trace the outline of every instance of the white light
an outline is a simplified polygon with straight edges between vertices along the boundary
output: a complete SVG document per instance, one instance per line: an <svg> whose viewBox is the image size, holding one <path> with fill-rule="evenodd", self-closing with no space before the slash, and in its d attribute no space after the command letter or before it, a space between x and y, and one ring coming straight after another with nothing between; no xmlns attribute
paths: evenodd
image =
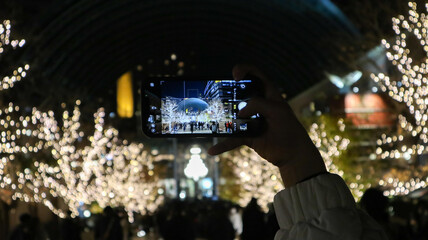
<svg viewBox="0 0 428 240"><path fill-rule="evenodd" d="M193 154L200 154L201 152L201 148L197 147L194 147L190 149L190 153Z"/></svg>
<svg viewBox="0 0 428 240"><path fill-rule="evenodd" d="M137 237L141 238L145 236L146 236L146 232L143 230L141 230L137 232Z"/></svg>
<svg viewBox="0 0 428 240"><path fill-rule="evenodd" d="M403 155L404 159L406 160L410 160L411 159L411 155L407 152L406 151Z"/></svg>
<svg viewBox="0 0 428 240"><path fill-rule="evenodd" d="M152 149L151 152L151 154L155 156L159 154L159 150L157 149Z"/></svg>
<svg viewBox="0 0 428 240"><path fill-rule="evenodd" d="M376 93L377 91L378 93L378 88L376 87L372 87L372 92Z"/></svg>
<svg viewBox="0 0 428 240"><path fill-rule="evenodd" d="M205 178L207 179L203 179L202 182L202 187L205 189L211 189L213 185L213 183L211 179L209 178Z"/></svg>
<svg viewBox="0 0 428 240"><path fill-rule="evenodd" d="M91 217L91 212L88 210L84 210L83 215L83 216L87 218Z"/></svg>
<svg viewBox="0 0 428 240"><path fill-rule="evenodd" d="M348 74L342 78L336 75L327 73L326 74L330 81L339 88L341 89L345 87L349 87L356 82L362 77L362 72L360 71L355 71Z"/></svg>
<svg viewBox="0 0 428 240"><path fill-rule="evenodd" d="M186 195L186 194L183 190L181 193L180 191L179 198L181 199L185 199Z"/></svg>
<svg viewBox="0 0 428 240"><path fill-rule="evenodd" d="M113 158L112 154L107 154L106 157L107 160L109 161L113 160Z"/></svg>
<svg viewBox="0 0 428 240"><path fill-rule="evenodd" d="M247 102L240 102L238 105L238 110L242 110L247 104Z"/></svg>
<svg viewBox="0 0 428 240"><path fill-rule="evenodd" d="M189 178L193 178L196 181L200 179L201 178L206 176L208 172L208 169L203 162L199 155L192 155L191 160L190 158L189 162L184 170L185 175Z"/></svg>
<svg viewBox="0 0 428 240"><path fill-rule="evenodd" d="M339 88L340 88L340 89L344 87L344 83L343 83L341 78L335 75L329 74L327 74L327 76L331 82Z"/></svg>
<svg viewBox="0 0 428 240"><path fill-rule="evenodd" d="M358 93L359 92L359 88L358 87L354 87L353 90L354 93Z"/></svg>

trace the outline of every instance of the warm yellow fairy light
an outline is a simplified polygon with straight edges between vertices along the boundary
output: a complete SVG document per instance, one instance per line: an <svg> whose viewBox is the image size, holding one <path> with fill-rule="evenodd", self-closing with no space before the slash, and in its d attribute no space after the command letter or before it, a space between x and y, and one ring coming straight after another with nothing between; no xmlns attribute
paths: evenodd
<svg viewBox="0 0 428 240"><path fill-rule="evenodd" d="M26 39L16 40L10 38L11 32L11 20L3 20L0 24L0 55L4 53L7 47L9 46L13 49L20 48L24 46L26 42ZM27 76L27 72L30 67L27 63L26 65L18 67L12 71L12 75L5 76L0 78L0 90L12 88L16 82L20 81Z"/></svg>
<svg viewBox="0 0 428 240"><path fill-rule="evenodd" d="M61 217L65 216L62 210L56 208L48 199L52 197L62 198L75 216L81 203L88 204L96 201L101 207L110 206L123 206L132 220L133 212L145 213L154 211L164 198L157 193L160 186L153 175L153 160L143 149L143 144L128 143L119 139L117 130L111 127L105 128L104 123L105 112L101 108L94 116L95 122L93 135L88 136L90 146L77 147L81 138L86 135L80 130L80 109L76 106L72 112L64 111L62 115L62 127L58 124L52 111L42 112L34 108L30 116L20 116L19 108L10 103L0 114L0 126L4 141L0 145L2 152L9 154L1 159L0 171L0 187L13 190L13 199L18 199L28 202L39 202L44 204L56 214ZM12 172L15 156L24 153L34 153L40 151L48 151L56 161L59 166L51 166L39 161L34 162L35 172L27 169L21 172ZM32 141L18 141L22 138L27 138ZM22 147L21 142L27 142ZM137 164L130 164L131 160Z"/></svg>
<svg viewBox="0 0 428 240"><path fill-rule="evenodd" d="M346 150L350 142L350 140L341 136L337 135L333 136L328 136L325 130L325 125L321 124L313 123L309 131L309 135L317 148L320 152L325 162L327 168L329 172L337 174L343 177L343 171L339 170L339 169L334 163L334 158L338 158L342 152ZM345 125L343 119L338 120L338 129L343 133L345 129Z"/></svg>
<svg viewBox="0 0 428 240"><path fill-rule="evenodd" d="M324 160L327 170L331 173L337 174L343 177L344 173L343 170L339 169L335 162L340 159L341 154L346 150L350 143L350 140L340 135L329 136L326 131L324 122L320 124L314 123L310 126L309 135L313 142L320 152L320 153ZM363 193L368 186L358 182L362 179L360 175L355 176L356 182L348 182L348 185L356 201L358 201L362 197ZM339 119L337 123L337 127L340 132L344 132L346 127L343 119Z"/></svg>
<svg viewBox="0 0 428 240"><path fill-rule="evenodd" d="M242 190L239 194L239 204L242 206L246 206L253 197L257 199L263 210L267 211L268 203L271 203L276 193L282 189L283 187L279 173L278 168L268 162L262 158L255 152L251 149L247 147L243 147L237 151L232 152L225 155L225 158L231 160L235 165L234 169L235 173L239 178L239 182Z"/></svg>
<svg viewBox="0 0 428 240"><path fill-rule="evenodd" d="M425 145L428 143L428 128L426 124L428 120L428 114L427 110L428 102L428 80L427 76L428 70L428 40L427 36L428 26L428 19L426 13L418 13L416 2L409 2L409 15L407 18L402 15L392 19L393 29L396 35L393 41L382 40L382 44L386 50L386 56L398 70L401 75L399 79L391 78L383 73L375 74L371 74L371 78L381 86L381 89L395 100L406 105L413 119L409 121L406 116L400 115L398 119L400 127L407 133L406 135L416 138L418 143L409 146L402 142L405 137L401 134L394 136L386 136L384 133L377 142L378 147L375 152L383 159L402 159L409 160L415 156L421 155L427 153L427 149ZM419 178L412 178L408 181L402 181L397 178L390 177L387 179L380 179L378 184L390 190L385 191L385 195L389 196L407 194L411 191L427 186L427 179ZM412 34L421 46L425 57L423 61L416 63L411 56L411 51L420 51L409 48L407 40ZM386 151L381 148L385 145L397 144L398 143L403 144L399 148ZM428 5L425 5L425 9L428 10Z"/></svg>

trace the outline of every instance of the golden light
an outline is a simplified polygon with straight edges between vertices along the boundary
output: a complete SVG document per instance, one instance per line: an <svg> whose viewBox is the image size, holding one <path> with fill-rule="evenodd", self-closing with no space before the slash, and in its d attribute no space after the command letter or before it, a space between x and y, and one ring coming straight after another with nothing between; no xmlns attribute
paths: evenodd
<svg viewBox="0 0 428 240"><path fill-rule="evenodd" d="M133 116L134 110L134 101L132 83L132 76L131 72L127 72L120 77L117 82L117 112L120 117L125 118L130 118Z"/></svg>
<svg viewBox="0 0 428 240"><path fill-rule="evenodd" d="M384 73L371 73L371 78L378 83L383 92L387 93L390 97L406 106L408 110L408 114L398 116L398 122L401 127L400 134L389 136L382 134L381 138L376 141L377 145L376 153L383 159L402 159L410 162L412 159L428 152L426 145L428 142L428 127L425 122L428 120L428 90L427 86L428 82L427 72L428 60L428 47L426 39L428 38L428 5L425 5L425 11L419 13L417 4L414 2L409 2L409 11L408 17L401 15L392 19L392 27L396 35L394 40L382 40L382 44L386 51L386 57L398 70L400 76L389 76ZM384 192L384 196L391 196L407 194L412 191L428 185L428 179L424 177L427 173L422 170L417 171L405 171L398 173L398 171L392 171L378 181L379 185L389 190ZM424 58L420 59L413 59L410 53L418 50L421 47ZM420 46L409 44L407 42L410 37L415 38ZM410 143L402 140L406 137L414 137L416 143ZM391 144L397 145L396 149L390 149Z"/></svg>

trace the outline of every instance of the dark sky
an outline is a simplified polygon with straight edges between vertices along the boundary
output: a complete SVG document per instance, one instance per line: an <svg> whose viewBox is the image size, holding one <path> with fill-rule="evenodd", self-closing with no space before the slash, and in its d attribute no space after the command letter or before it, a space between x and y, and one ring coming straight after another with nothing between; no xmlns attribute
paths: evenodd
<svg viewBox="0 0 428 240"><path fill-rule="evenodd" d="M169 96L169 97L184 98L196 98L203 94L206 85L206 81L177 81L172 80L174 81L165 81L161 83L161 97L163 98Z"/></svg>

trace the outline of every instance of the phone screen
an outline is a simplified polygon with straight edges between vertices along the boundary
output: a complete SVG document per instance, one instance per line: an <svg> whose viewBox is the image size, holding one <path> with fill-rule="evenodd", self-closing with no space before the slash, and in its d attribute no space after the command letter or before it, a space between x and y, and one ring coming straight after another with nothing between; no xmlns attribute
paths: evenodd
<svg viewBox="0 0 428 240"><path fill-rule="evenodd" d="M200 136L215 135L253 135L257 131L259 127L255 120L260 117L256 115L249 119L239 119L238 112L247 105L248 100L256 95L258 90L254 81L250 79L238 81L227 79L203 79L151 78L143 84L144 92L144 101L143 106L146 106L146 116L147 122L143 125L144 132L151 136L158 136L185 135L192 136L196 135Z"/></svg>

